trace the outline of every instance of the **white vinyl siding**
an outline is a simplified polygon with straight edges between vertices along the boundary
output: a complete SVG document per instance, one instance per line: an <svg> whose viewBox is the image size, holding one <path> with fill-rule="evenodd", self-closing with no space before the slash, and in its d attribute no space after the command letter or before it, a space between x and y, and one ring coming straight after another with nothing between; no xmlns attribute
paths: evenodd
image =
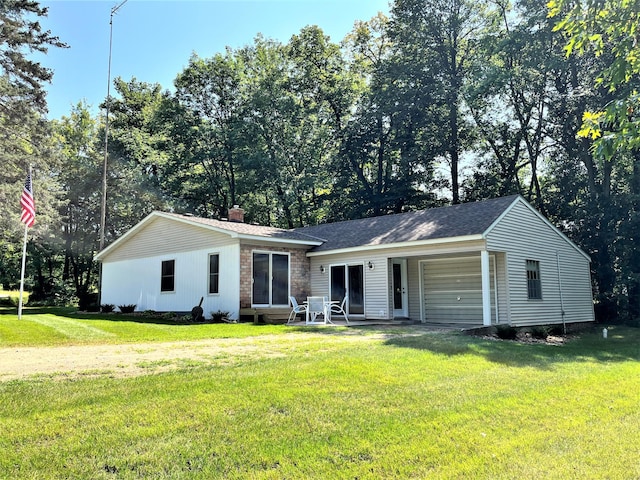
<svg viewBox="0 0 640 480"><path fill-rule="evenodd" d="M103 286L101 304L110 303L115 305L136 304L138 311L149 310L179 312L189 312L204 297L203 306L205 316L209 316L212 311L222 310L230 312L232 318L237 318L239 302L239 244L214 249L220 256L219 270L220 274L219 295L208 295L209 255L212 249L205 249L169 255L148 256L143 258L103 262ZM174 294L161 293L161 261L175 259Z"/></svg>
<svg viewBox="0 0 640 480"><path fill-rule="evenodd" d="M504 324L508 324L510 316L509 291L506 272L507 254L504 252L496 252L494 256L495 261L496 283L497 290L496 294L498 303L497 308L498 314L497 323Z"/></svg>
<svg viewBox="0 0 640 480"><path fill-rule="evenodd" d="M424 321L431 323L441 323L482 324L483 319L481 261L479 256L425 260L421 261L424 309ZM492 323L496 323L495 280L495 262L492 255L489 259L490 279L490 288Z"/></svg>
<svg viewBox="0 0 640 480"><path fill-rule="evenodd" d="M390 294L390 288L391 280L388 266L390 258L407 258L407 281L409 308L409 317L415 320L420 320L420 284L417 259L432 255L450 255L475 253L479 252L484 245L482 241L454 242L437 245L427 245L358 251L346 253L311 256L311 282L312 296L329 296L329 269L332 264L359 263L364 264L365 306L365 318L373 320L394 318ZM370 260L374 264L374 270L369 269L367 265ZM325 267L326 271L323 275L320 270L321 265Z"/></svg>
<svg viewBox="0 0 640 480"><path fill-rule="evenodd" d="M419 289L421 284L421 272L420 257L411 257L408 259L407 274L408 278L409 296L408 302L409 304L409 318L416 320L422 320L422 308L421 303L422 296Z"/></svg>
<svg viewBox="0 0 640 480"><path fill-rule="evenodd" d="M594 321L589 261L572 243L530 209L523 201L516 203L491 230L487 236L487 249L506 252L505 278L509 299L509 320L512 325L517 326L557 323L563 323L561 302L564 304L565 323ZM542 300L533 300L528 298L526 267L526 260L534 260L539 262Z"/></svg>
<svg viewBox="0 0 640 480"><path fill-rule="evenodd" d="M330 274L332 265L363 265L364 300L364 317L368 319L389 319L388 279L387 258L379 255L377 251L375 255L357 252L343 255L334 255L311 258L311 288L313 296L330 296ZM374 266L373 270L368 268L369 260ZM320 272L320 265L324 266L325 273Z"/></svg>
<svg viewBox="0 0 640 480"><path fill-rule="evenodd" d="M237 244L238 240L222 233L214 232L208 229L177 222L166 218L158 217L153 219L142 229L105 257L102 261L111 262L163 255L171 255L175 253L194 251L207 247L213 249L219 246Z"/></svg>

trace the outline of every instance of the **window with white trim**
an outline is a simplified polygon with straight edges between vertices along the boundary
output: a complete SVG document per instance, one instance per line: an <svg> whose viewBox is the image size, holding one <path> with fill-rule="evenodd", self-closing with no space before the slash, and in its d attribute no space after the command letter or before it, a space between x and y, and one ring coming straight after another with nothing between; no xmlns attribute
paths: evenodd
<svg viewBox="0 0 640 480"><path fill-rule="evenodd" d="M208 294L219 294L219 254L209 254L209 263Z"/></svg>
<svg viewBox="0 0 640 480"><path fill-rule="evenodd" d="M171 292L175 291L175 259L162 261L161 270L161 292Z"/></svg>
<svg viewBox="0 0 640 480"><path fill-rule="evenodd" d="M526 260L527 289L528 299L535 300L542 299L541 283L540 274L540 262L535 260Z"/></svg>
<svg viewBox="0 0 640 480"><path fill-rule="evenodd" d="M279 305L284 306L288 305L289 299L289 269L290 259L288 253L282 253L254 251L252 257L253 282L252 295L252 304L270 306Z"/></svg>

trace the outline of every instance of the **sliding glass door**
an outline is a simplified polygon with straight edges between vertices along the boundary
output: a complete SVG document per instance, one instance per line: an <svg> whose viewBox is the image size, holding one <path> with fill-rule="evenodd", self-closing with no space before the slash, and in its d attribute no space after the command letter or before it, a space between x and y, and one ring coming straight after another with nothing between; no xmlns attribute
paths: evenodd
<svg viewBox="0 0 640 480"><path fill-rule="evenodd" d="M347 314L364 314L364 295L363 264L356 264L354 265L335 265L331 266L331 291L330 295L332 301L342 301L345 295L348 295Z"/></svg>
<svg viewBox="0 0 640 480"><path fill-rule="evenodd" d="M264 252L253 252L253 277L252 300L253 305L270 306L287 306L289 302L289 254L283 254Z"/></svg>

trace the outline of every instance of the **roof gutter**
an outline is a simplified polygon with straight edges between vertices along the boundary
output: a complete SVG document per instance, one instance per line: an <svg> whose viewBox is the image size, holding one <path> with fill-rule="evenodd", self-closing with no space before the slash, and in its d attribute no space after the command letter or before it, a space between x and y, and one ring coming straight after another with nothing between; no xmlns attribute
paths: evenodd
<svg viewBox="0 0 640 480"><path fill-rule="evenodd" d="M252 235L236 233L230 236L244 240L258 241L262 243L269 242L282 244L305 245L310 247L313 246L320 246L325 242L310 240L299 240L283 238L264 236Z"/></svg>
<svg viewBox="0 0 640 480"><path fill-rule="evenodd" d="M484 240L483 234L465 235L464 236L452 237L406 242L399 242L384 244L368 245L364 245L346 248L307 252L307 257L314 257L338 254L352 253L356 252L381 250L385 249L427 246L464 242Z"/></svg>

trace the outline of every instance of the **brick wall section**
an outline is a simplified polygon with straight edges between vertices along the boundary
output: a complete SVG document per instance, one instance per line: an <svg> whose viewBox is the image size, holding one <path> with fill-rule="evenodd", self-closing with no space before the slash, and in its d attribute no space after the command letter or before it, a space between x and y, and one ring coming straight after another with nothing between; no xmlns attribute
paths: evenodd
<svg viewBox="0 0 640 480"><path fill-rule="evenodd" d="M290 294L296 297L300 303L311 293L310 284L310 262L306 255L306 249L265 247L259 245L241 244L240 249L240 308L247 308L251 307L252 290L252 252L256 250L264 252L290 253Z"/></svg>

